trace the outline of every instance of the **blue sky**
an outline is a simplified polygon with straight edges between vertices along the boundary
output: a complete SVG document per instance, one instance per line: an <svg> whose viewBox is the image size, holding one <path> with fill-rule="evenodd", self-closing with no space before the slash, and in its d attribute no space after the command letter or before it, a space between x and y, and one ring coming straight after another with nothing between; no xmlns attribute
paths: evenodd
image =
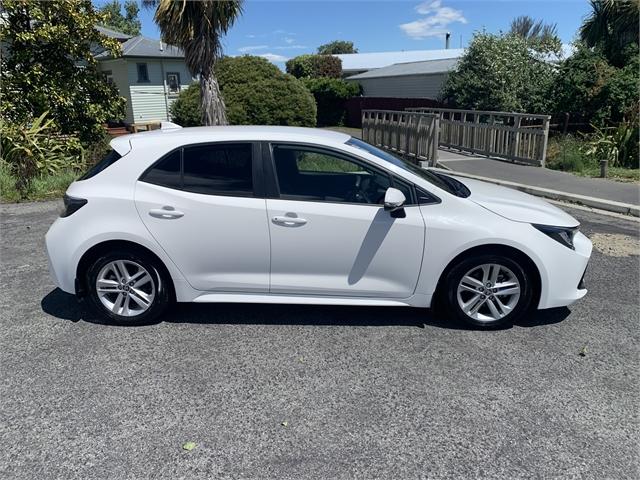
<svg viewBox="0 0 640 480"><path fill-rule="evenodd" d="M506 31L512 18L526 14L549 23L556 23L563 43L571 43L581 22L590 10L588 0L438 0L416 1L394 0L358 0L354 1L334 0L299 0L293 1L245 0L244 13L224 39L225 53L231 55L247 53L264 56L280 65L287 59L303 53L311 53L320 45L336 39L352 40L360 52L445 48L443 32L451 31L451 48L466 46L474 31L485 29L489 32ZM153 21L153 12L143 9L140 13L143 35L159 39L159 32ZM94 4L101 5L107 0L94 0Z"/></svg>

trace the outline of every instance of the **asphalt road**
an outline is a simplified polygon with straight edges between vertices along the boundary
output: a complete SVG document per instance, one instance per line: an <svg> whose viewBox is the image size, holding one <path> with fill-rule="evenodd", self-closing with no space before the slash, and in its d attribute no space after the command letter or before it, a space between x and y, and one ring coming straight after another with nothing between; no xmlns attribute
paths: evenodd
<svg viewBox="0 0 640 480"><path fill-rule="evenodd" d="M42 237L58 212L55 203L2 206L0 356L0 479L227 478L231 479L576 478L612 479L639 478L639 257L595 252L586 277L590 293L574 307L540 313L512 328L490 332L469 330L419 309L252 305L185 305L173 310L162 324L137 328L116 327L94 323L72 297L55 290L48 276ZM612 234L628 246L637 243L639 223L573 210L588 235ZM187 440L197 444L191 452L180 448Z"/></svg>

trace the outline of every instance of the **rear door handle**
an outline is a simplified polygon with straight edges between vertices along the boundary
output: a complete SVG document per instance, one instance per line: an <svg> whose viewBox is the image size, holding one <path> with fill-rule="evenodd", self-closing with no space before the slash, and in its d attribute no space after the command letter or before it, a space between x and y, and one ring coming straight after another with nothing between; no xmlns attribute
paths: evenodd
<svg viewBox="0 0 640 480"><path fill-rule="evenodd" d="M184 216L184 213L175 209L174 207L168 206L163 206L162 208L154 209L149 210L149 215L156 218L163 219L176 219Z"/></svg>
<svg viewBox="0 0 640 480"><path fill-rule="evenodd" d="M307 219L297 217L281 216L275 216L271 219L274 223L287 226L292 226L303 225L307 223Z"/></svg>

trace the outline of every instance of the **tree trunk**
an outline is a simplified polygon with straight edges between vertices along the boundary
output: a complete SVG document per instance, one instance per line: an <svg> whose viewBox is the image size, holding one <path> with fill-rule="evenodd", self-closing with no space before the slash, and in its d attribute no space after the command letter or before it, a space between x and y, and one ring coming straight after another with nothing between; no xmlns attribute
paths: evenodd
<svg viewBox="0 0 640 480"><path fill-rule="evenodd" d="M228 125L225 105L220 93L218 82L213 71L208 74L201 73L200 78L201 108L203 125L207 126L218 125Z"/></svg>

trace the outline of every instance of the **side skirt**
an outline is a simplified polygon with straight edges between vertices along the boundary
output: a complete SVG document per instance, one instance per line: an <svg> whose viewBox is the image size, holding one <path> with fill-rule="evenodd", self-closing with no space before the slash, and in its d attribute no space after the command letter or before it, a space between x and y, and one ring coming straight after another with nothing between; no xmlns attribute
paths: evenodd
<svg viewBox="0 0 640 480"><path fill-rule="evenodd" d="M370 306L401 306L420 307L425 308L429 307L431 299L431 295L414 295L408 298L402 299L387 299L356 297L338 297L293 295L259 294L217 293L206 293L196 297L192 301L198 303L257 303L282 304L337 305Z"/></svg>

